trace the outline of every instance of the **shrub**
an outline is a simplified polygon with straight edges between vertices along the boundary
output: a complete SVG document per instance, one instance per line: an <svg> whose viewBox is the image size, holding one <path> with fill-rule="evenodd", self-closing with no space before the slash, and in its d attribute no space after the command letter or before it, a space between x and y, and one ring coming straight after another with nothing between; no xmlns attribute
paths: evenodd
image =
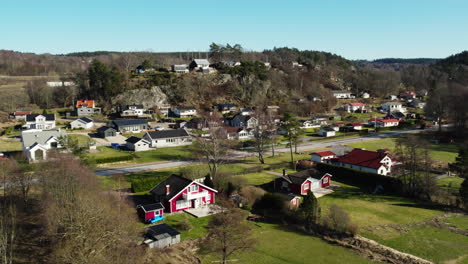
<svg viewBox="0 0 468 264"><path fill-rule="evenodd" d="M245 204L251 206L259 199L263 196L265 195L265 191L263 189L253 186L245 186L240 189L239 194L246 200Z"/></svg>
<svg viewBox="0 0 468 264"><path fill-rule="evenodd" d="M161 177L163 176L159 177L153 177L149 178L137 179L132 180L131 184L131 188L134 193L139 192L147 191L151 189L158 184L163 181L166 177Z"/></svg>
<svg viewBox="0 0 468 264"><path fill-rule="evenodd" d="M267 193L255 202L252 208L253 212L261 215L274 218L279 217L286 215L287 209L287 202L278 194Z"/></svg>
<svg viewBox="0 0 468 264"><path fill-rule="evenodd" d="M108 157L103 158L99 158L95 159L95 163L98 164L111 163L115 162L128 161L133 160L133 156L129 155L125 155L127 156Z"/></svg>
<svg viewBox="0 0 468 264"><path fill-rule="evenodd" d="M337 205L334 204L330 206L328 214L325 219L324 224L324 225L340 234L350 234L355 235L357 232L357 225L351 222L350 218L347 212L343 209Z"/></svg>
<svg viewBox="0 0 468 264"><path fill-rule="evenodd" d="M174 225L176 229L178 229L182 231L188 231L192 229L192 224L186 219L184 219L178 222Z"/></svg>

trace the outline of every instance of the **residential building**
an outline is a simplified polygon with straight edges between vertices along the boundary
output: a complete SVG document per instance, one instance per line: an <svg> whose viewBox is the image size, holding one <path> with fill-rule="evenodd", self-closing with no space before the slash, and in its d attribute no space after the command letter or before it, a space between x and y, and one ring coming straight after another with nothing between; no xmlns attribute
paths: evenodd
<svg viewBox="0 0 468 264"><path fill-rule="evenodd" d="M376 126L379 127L394 127L399 125L399 120L397 119L379 119L381 120L377 120L377 122Z"/></svg>
<svg viewBox="0 0 468 264"><path fill-rule="evenodd" d="M150 143L150 148L172 147L179 146L188 145L192 144L192 139L185 129L174 129L176 130L171 130L151 131L147 132L142 138Z"/></svg>
<svg viewBox="0 0 468 264"><path fill-rule="evenodd" d="M246 108L241 108L240 110L240 114L242 115L249 116L253 114L254 112L254 110L252 108L248 107Z"/></svg>
<svg viewBox="0 0 468 264"><path fill-rule="evenodd" d="M373 173L383 175L388 175L392 172L392 167L402 164L396 161L388 152L384 150L374 151L370 151L359 149L353 149L352 151L345 155L341 157L331 160L331 163L334 165L353 169L365 172Z"/></svg>
<svg viewBox="0 0 468 264"><path fill-rule="evenodd" d="M76 115L79 116L91 116L95 114L100 114L102 109L95 106L95 101L93 100L78 100L76 104Z"/></svg>
<svg viewBox="0 0 468 264"><path fill-rule="evenodd" d="M187 64L180 64L178 65L172 65L172 71L176 73L184 74L185 73L189 73L189 69Z"/></svg>
<svg viewBox="0 0 468 264"><path fill-rule="evenodd" d="M180 233L165 223L161 224L150 226L146 228L145 240L144 243L150 248L164 248L176 244L180 242Z"/></svg>
<svg viewBox="0 0 468 264"><path fill-rule="evenodd" d="M146 110L142 104L132 104L130 105L122 105L121 107L121 111L120 115L123 117L137 117L142 116L144 115Z"/></svg>
<svg viewBox="0 0 468 264"><path fill-rule="evenodd" d="M300 126L300 128L304 129L311 128L317 128L321 126L319 125L314 123L313 121L309 120L299 120Z"/></svg>
<svg viewBox="0 0 468 264"><path fill-rule="evenodd" d="M196 115L197 113L197 111L195 107L191 106L178 106L171 109L171 110L176 117L183 117L181 118L188 117L192 117Z"/></svg>
<svg viewBox="0 0 468 264"><path fill-rule="evenodd" d="M338 99L345 99L354 98L354 97L350 91L343 91L335 90L333 91L332 92L334 97Z"/></svg>
<svg viewBox="0 0 468 264"><path fill-rule="evenodd" d="M399 94L399 97L406 100L411 99L417 98L416 97L416 93L412 91L404 91Z"/></svg>
<svg viewBox="0 0 468 264"><path fill-rule="evenodd" d="M238 108L238 106L234 104L228 103L224 103L226 104L218 104L214 106L214 110L215 109L221 113L223 114L232 113L236 112Z"/></svg>
<svg viewBox="0 0 468 264"><path fill-rule="evenodd" d="M342 107L344 111L351 113L358 112L362 113L366 111L365 104L363 103L358 102L354 102L352 103L348 103L343 105Z"/></svg>
<svg viewBox="0 0 468 264"><path fill-rule="evenodd" d="M26 123L23 127L27 129L33 129L48 130L52 129L56 127L56 123L55 114L29 114L27 115L26 116Z"/></svg>
<svg viewBox="0 0 468 264"><path fill-rule="evenodd" d="M191 180L172 174L167 178L150 190L150 192L153 196L155 201L162 203L167 213L171 213L185 210L187 209L203 207L215 203L215 196L217 192L216 190L204 185L197 181Z"/></svg>
<svg viewBox="0 0 468 264"><path fill-rule="evenodd" d="M206 59L194 59L190 64L189 66L190 70L201 71L210 67L210 62Z"/></svg>
<svg viewBox="0 0 468 264"><path fill-rule="evenodd" d="M71 129L91 129L94 125L93 119L92 121L91 119L84 117L77 119L71 122L70 125Z"/></svg>
<svg viewBox="0 0 468 264"><path fill-rule="evenodd" d="M319 133L318 131L319 136L326 137L331 137L336 135L336 132L334 128L327 126L328 127L324 127L319 130Z"/></svg>
<svg viewBox="0 0 468 264"><path fill-rule="evenodd" d="M311 122L312 120L314 124L323 125L327 125L329 120L329 117L325 116L314 116L310 118Z"/></svg>
<svg viewBox="0 0 468 264"><path fill-rule="evenodd" d="M258 120L254 117L240 114L236 114L230 121L230 126L237 127L253 128L258 124Z"/></svg>
<svg viewBox="0 0 468 264"><path fill-rule="evenodd" d="M115 137L117 133L117 129L116 131L114 128L106 126L104 126L97 129L97 133L100 137L104 138L111 137Z"/></svg>
<svg viewBox="0 0 468 264"><path fill-rule="evenodd" d="M135 136L131 136L125 140L126 142L126 148L132 151L138 152L139 151L146 151L150 149L150 142L145 139L136 137Z"/></svg>
<svg viewBox="0 0 468 264"><path fill-rule="evenodd" d="M147 120L137 119L125 119L121 120L116 120L109 122L109 126L121 133L130 132L139 133L139 132L148 130L149 128Z"/></svg>
<svg viewBox="0 0 468 264"><path fill-rule="evenodd" d="M31 111L16 111L12 113L11 112L10 117L11 119L22 120L26 120L26 116L29 115L33 114L32 113Z"/></svg>
<svg viewBox="0 0 468 264"><path fill-rule="evenodd" d="M254 138L254 134L252 129L248 129L241 127L225 127L227 133L227 137L228 139L239 140L245 140L252 139Z"/></svg>
<svg viewBox="0 0 468 264"><path fill-rule="evenodd" d="M305 170L297 172L291 174L287 174L283 171L283 175L274 179L274 191L280 192L291 193L297 195L306 195L310 191L318 190L326 188L330 185L330 180L333 175L326 173L324 174L313 168L311 169Z"/></svg>
<svg viewBox="0 0 468 264"><path fill-rule="evenodd" d="M335 153L331 151L318 151L320 152L315 152L311 153L311 160L315 162L319 162L319 163L328 161L329 160L337 157Z"/></svg>
<svg viewBox="0 0 468 264"><path fill-rule="evenodd" d="M407 109L403 108L402 103L398 102L387 102L383 104L382 105L382 110L386 112L394 112L398 111L404 113L407 111L405 110Z"/></svg>
<svg viewBox="0 0 468 264"><path fill-rule="evenodd" d="M139 218L146 223L151 221L156 218L163 218L164 212L164 206L160 203L152 203L154 204L139 205L136 207Z"/></svg>
<svg viewBox="0 0 468 264"><path fill-rule="evenodd" d="M360 123L354 122L356 123L349 123L344 126L347 127L351 129L352 130L362 130L362 124Z"/></svg>
<svg viewBox="0 0 468 264"><path fill-rule="evenodd" d="M21 132L22 149L29 162L34 162L48 159L47 158L47 152L52 149L63 148L59 141L67 136L66 132L59 129L45 130L39 130L33 129L31 130L26 130Z"/></svg>

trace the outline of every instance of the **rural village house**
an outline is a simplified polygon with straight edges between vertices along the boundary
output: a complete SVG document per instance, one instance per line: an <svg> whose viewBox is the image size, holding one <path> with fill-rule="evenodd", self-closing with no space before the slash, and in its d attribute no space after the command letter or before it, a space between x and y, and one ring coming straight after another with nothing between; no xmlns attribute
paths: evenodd
<svg viewBox="0 0 468 264"><path fill-rule="evenodd" d="M334 128L332 127L326 126L328 127L324 127L319 130L318 135L324 137L331 137L336 135L336 132Z"/></svg>
<svg viewBox="0 0 468 264"><path fill-rule="evenodd" d="M354 102L352 103L348 103L343 105L343 110L350 113L359 112L365 112L365 104L363 103L358 102Z"/></svg>
<svg viewBox="0 0 468 264"><path fill-rule="evenodd" d="M181 64L177 65L172 65L172 71L176 73L182 74L189 73L188 65L186 64Z"/></svg>
<svg viewBox="0 0 468 264"><path fill-rule="evenodd" d="M335 158L337 157L335 153L331 151L322 151L318 152L315 152L311 153L311 160L315 162L325 162L325 161L330 159Z"/></svg>
<svg viewBox="0 0 468 264"><path fill-rule="evenodd" d="M231 119L230 120L229 125L235 127L240 127L253 128L258 124L258 120L254 117L246 115L238 114Z"/></svg>
<svg viewBox="0 0 468 264"><path fill-rule="evenodd" d="M333 91L332 92L334 97L338 99L346 99L353 98L352 93L348 91L341 91L335 90Z"/></svg>
<svg viewBox="0 0 468 264"><path fill-rule="evenodd" d="M137 117L142 116L144 115L146 110L143 105L139 104L133 104L129 105L123 105L119 108L121 109L120 115L123 117Z"/></svg>
<svg viewBox="0 0 468 264"><path fill-rule="evenodd" d="M123 133L128 132L132 132L137 133L143 131L150 129L149 128L147 120L137 119L129 119L127 120L115 120L110 122L108 126L112 127L119 132Z"/></svg>
<svg viewBox="0 0 468 264"><path fill-rule="evenodd" d="M344 156L333 159L328 160L328 162L334 165L353 169L365 172L373 173L382 175L386 175L390 174L393 166L400 165L387 151L383 150L375 151L371 151L359 149L354 149Z"/></svg>
<svg viewBox="0 0 468 264"><path fill-rule="evenodd" d="M41 161L47 159L47 151L51 149L57 149L62 147L60 144L60 139L67 136L66 132L59 129L54 129L52 130L28 130L22 131L21 136L22 146L23 152L26 156L29 162Z"/></svg>
<svg viewBox="0 0 468 264"><path fill-rule="evenodd" d="M197 208L216 203L215 202L215 196L217 191L198 182L191 180L173 174L150 190L150 192L153 196L156 202L162 203L167 213L171 213L193 208Z"/></svg>
<svg viewBox="0 0 468 264"><path fill-rule="evenodd" d="M138 151L145 151L149 150L150 146L150 142L144 139L133 136L131 136L125 140L126 142L126 148L133 151L137 152Z"/></svg>
<svg viewBox="0 0 468 264"><path fill-rule="evenodd" d="M180 242L180 233L166 224L159 224L157 225L150 226L146 228L145 240L144 243L150 248L162 248L176 244Z"/></svg>
<svg viewBox="0 0 468 264"><path fill-rule="evenodd" d="M71 130L72 129L91 129L94 125L94 121L88 118L84 117L75 120L70 123Z"/></svg>
<svg viewBox="0 0 468 264"><path fill-rule="evenodd" d="M78 100L76 104L76 112L77 116L91 116L95 114L100 114L102 109L95 106L95 101L93 100Z"/></svg>
<svg viewBox="0 0 468 264"><path fill-rule="evenodd" d="M383 104L382 105L382 110L386 112L401 112L403 113L407 111L405 110L407 109L403 108L402 103L398 102L387 102Z"/></svg>
<svg viewBox="0 0 468 264"><path fill-rule="evenodd" d="M114 128L106 126L104 126L97 129L97 131L98 135L103 138L111 137L115 137L117 133L117 132Z"/></svg>
<svg viewBox="0 0 468 264"><path fill-rule="evenodd" d="M197 113L197 111L195 107L189 106L178 106L171 109L172 113L177 117L192 117L196 115Z"/></svg>
<svg viewBox="0 0 468 264"><path fill-rule="evenodd" d="M147 132L142 138L150 143L150 148L171 147L187 145L192 144L192 140L190 136L185 129L174 129L176 130L171 130L151 131Z"/></svg>
<svg viewBox="0 0 468 264"><path fill-rule="evenodd" d="M284 170L283 175L274 179L274 187L275 191L279 192L292 193L298 195L307 195L308 192L325 188L329 186L332 175L327 173L323 174L314 168L290 174L286 174Z"/></svg>
<svg viewBox="0 0 468 264"><path fill-rule="evenodd" d="M30 111L16 111L12 113L11 113L9 117L9 118L19 120L26 120L26 116L32 114L32 112Z"/></svg>
<svg viewBox="0 0 468 264"><path fill-rule="evenodd" d="M23 126L27 129L34 129L47 130L52 129L56 127L56 121L55 114L28 114L30 115L26 115L26 124Z"/></svg>

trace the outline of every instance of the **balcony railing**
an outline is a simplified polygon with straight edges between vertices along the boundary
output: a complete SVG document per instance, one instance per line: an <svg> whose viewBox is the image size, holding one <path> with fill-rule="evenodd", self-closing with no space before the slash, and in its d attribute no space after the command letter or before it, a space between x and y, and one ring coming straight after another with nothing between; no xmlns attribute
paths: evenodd
<svg viewBox="0 0 468 264"><path fill-rule="evenodd" d="M209 197L209 192L205 190L204 191L195 193L191 193L183 194L183 199L187 200L191 200L205 197Z"/></svg>

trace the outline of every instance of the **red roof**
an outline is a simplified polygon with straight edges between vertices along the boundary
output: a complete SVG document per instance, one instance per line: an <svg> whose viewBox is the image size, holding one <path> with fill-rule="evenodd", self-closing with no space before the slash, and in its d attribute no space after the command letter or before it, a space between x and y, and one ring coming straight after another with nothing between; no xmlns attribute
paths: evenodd
<svg viewBox="0 0 468 264"><path fill-rule="evenodd" d="M32 113L31 111L17 111L13 113L15 116L18 115L28 115Z"/></svg>
<svg viewBox="0 0 468 264"><path fill-rule="evenodd" d="M335 125L344 125L344 122L335 122Z"/></svg>
<svg viewBox="0 0 468 264"><path fill-rule="evenodd" d="M335 156L335 153L331 151L319 151L321 152L316 152L312 154L316 154L322 157L327 156Z"/></svg>
<svg viewBox="0 0 468 264"><path fill-rule="evenodd" d="M355 103L350 103L350 105L355 106L365 106L365 104L363 103L357 102L353 102Z"/></svg>
<svg viewBox="0 0 468 264"><path fill-rule="evenodd" d="M362 126L362 124L360 123L350 123L350 125L355 126Z"/></svg>
<svg viewBox="0 0 468 264"><path fill-rule="evenodd" d="M372 118L367 121L375 121L373 122L377 121L381 121L383 119L379 118Z"/></svg>
<svg viewBox="0 0 468 264"><path fill-rule="evenodd" d="M395 122L397 122L398 124L399 120L397 119L380 119L382 120L378 120L384 123Z"/></svg>
<svg viewBox="0 0 468 264"><path fill-rule="evenodd" d="M84 107L93 108L95 106L94 101L95 100L78 100L76 104L76 108L80 108L86 106Z"/></svg>
<svg viewBox="0 0 468 264"><path fill-rule="evenodd" d="M370 151L358 149L355 149L346 155L337 159L343 163L349 164L376 169L380 168L380 167L385 164L380 163L381 161L388 154L372 151Z"/></svg>

